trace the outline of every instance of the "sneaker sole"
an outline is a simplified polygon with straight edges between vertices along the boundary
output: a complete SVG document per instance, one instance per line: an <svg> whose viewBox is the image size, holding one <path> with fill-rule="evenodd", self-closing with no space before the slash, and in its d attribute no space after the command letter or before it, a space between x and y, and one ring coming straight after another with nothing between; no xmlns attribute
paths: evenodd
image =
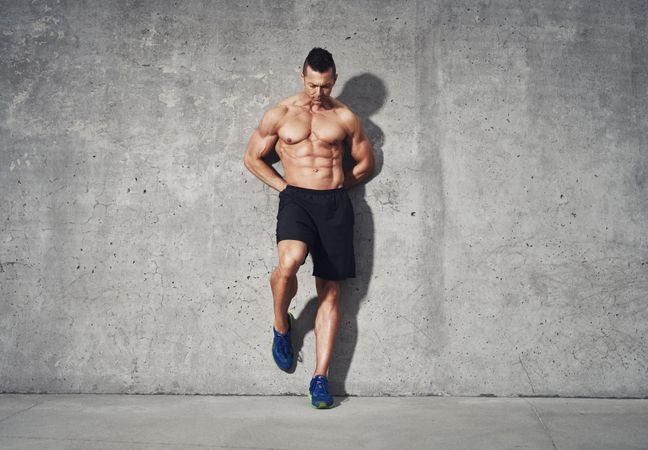
<svg viewBox="0 0 648 450"><path fill-rule="evenodd" d="M311 407L315 409L330 409L334 406L333 405L329 405L325 402L318 402L318 404L317 405L313 404L312 399L312 395L310 394L308 395L311 405Z"/></svg>

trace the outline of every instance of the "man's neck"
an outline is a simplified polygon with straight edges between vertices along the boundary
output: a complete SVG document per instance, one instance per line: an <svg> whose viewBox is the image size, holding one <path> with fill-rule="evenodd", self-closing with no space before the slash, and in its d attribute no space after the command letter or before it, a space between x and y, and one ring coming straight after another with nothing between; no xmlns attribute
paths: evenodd
<svg viewBox="0 0 648 450"><path fill-rule="evenodd" d="M316 103L308 102L308 107L311 112L317 112L329 110L333 109L333 102L324 100L320 103Z"/></svg>
<svg viewBox="0 0 648 450"><path fill-rule="evenodd" d="M333 102L329 99L322 100L322 103L313 103L311 99L307 97L302 99L303 103L298 105L312 112L316 112L330 110L334 108Z"/></svg>

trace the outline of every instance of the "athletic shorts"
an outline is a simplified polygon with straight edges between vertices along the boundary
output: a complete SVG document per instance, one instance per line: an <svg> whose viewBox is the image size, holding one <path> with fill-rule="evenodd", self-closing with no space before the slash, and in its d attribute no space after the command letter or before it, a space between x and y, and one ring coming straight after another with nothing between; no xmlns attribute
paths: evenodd
<svg viewBox="0 0 648 450"><path fill-rule="evenodd" d="M343 188L323 190L315 190L288 185L279 195L279 203L277 217L276 237L277 243L282 240L298 240L306 243L313 260L313 275L328 280L341 280L355 277L355 260L353 242L354 212L352 204L347 191Z"/></svg>

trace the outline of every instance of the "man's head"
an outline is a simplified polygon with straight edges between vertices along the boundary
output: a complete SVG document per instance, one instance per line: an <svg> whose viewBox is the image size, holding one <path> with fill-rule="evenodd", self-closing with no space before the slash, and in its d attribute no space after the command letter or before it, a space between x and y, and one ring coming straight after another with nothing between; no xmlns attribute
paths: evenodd
<svg viewBox="0 0 648 450"><path fill-rule="evenodd" d="M336 67L331 53L321 48L313 48L309 53L304 62L301 77L304 83L304 91L311 99L315 103L320 103L330 95L334 84L337 78Z"/></svg>

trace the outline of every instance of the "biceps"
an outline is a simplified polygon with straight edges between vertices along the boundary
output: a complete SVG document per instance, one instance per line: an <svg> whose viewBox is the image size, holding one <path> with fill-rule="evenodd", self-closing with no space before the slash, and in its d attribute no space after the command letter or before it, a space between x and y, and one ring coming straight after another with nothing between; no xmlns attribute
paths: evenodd
<svg viewBox="0 0 648 450"><path fill-rule="evenodd" d="M257 129L252 135L248 143L246 154L246 158L253 159L259 159L269 154L270 151L274 146L278 139L278 136L269 134L264 136Z"/></svg>
<svg viewBox="0 0 648 450"><path fill-rule="evenodd" d="M361 162L370 159L372 156L372 147L370 142L364 134L358 137L360 138L352 140L351 155L356 162Z"/></svg>

